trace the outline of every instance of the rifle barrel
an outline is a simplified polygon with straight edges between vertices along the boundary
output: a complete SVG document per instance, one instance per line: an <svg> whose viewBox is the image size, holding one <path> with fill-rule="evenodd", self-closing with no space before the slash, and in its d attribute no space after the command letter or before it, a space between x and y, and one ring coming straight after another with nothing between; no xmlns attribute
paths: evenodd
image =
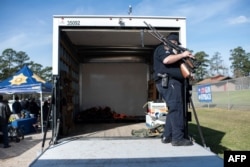
<svg viewBox="0 0 250 167"><path fill-rule="evenodd" d="M152 25L147 23L147 22L144 21L144 22L151 31L148 31L149 33L162 42L170 48L172 48L178 51L178 52L182 52L185 51L184 48L180 47L179 46L174 44L164 37L164 35L163 35L155 29Z"/></svg>
<svg viewBox="0 0 250 167"><path fill-rule="evenodd" d="M150 30L151 31L148 31L150 34L163 43L165 43L163 44L167 46L167 47L175 49L178 53L181 53L188 50L188 49L185 48L175 44L170 41L159 32L150 24L148 24L145 20L144 22ZM197 59L189 58L191 59L195 62L191 62L194 63L194 67L196 68L197 67L202 63L195 61ZM183 61L186 62L185 58L184 57Z"/></svg>

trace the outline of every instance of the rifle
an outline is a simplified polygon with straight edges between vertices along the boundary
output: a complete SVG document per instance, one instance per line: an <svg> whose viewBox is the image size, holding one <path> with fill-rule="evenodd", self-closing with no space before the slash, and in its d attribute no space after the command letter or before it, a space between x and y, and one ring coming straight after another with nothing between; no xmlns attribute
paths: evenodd
<svg viewBox="0 0 250 167"><path fill-rule="evenodd" d="M188 57L184 58L180 61L180 69L182 74L184 78L187 78L191 76L191 73L194 73L196 68L202 63L200 62L199 62L195 59ZM182 47L175 44L170 41L156 30L153 26L144 21L144 22L151 31L148 31L149 33L157 39L161 41L165 45L169 48L175 49L178 53L181 53L185 51L188 51L188 49Z"/></svg>

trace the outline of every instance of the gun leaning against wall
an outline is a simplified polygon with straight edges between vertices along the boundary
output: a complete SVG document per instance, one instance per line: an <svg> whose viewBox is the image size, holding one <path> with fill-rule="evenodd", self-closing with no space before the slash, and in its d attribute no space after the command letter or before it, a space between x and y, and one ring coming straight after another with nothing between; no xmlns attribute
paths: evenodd
<svg viewBox="0 0 250 167"><path fill-rule="evenodd" d="M191 73L194 73L196 68L202 63L199 62L195 59L188 57L187 58L183 58L181 62L180 63L180 67L182 74L184 78L187 78L191 76ZM187 51L187 49L174 44L161 34L152 26L144 21L144 22L150 30L151 31L148 31L150 34L162 42L169 48L171 48L175 49L178 53L183 53L181 52Z"/></svg>

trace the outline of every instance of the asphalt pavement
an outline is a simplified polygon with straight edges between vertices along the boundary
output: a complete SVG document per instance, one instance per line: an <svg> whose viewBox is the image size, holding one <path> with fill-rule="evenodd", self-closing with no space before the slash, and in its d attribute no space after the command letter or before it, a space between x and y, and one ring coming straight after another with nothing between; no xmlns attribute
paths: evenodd
<svg viewBox="0 0 250 167"><path fill-rule="evenodd" d="M46 137L47 138L45 141L43 148L42 149L42 145L44 133L35 133L27 135L24 136L24 139L21 139L20 142L10 141L11 148L3 148L3 144L1 142L0 145L0 166L3 167L17 167L15 166L22 167L27 167L40 155L41 151L46 149L49 145L51 138L51 134L52 134L51 130L47 132Z"/></svg>

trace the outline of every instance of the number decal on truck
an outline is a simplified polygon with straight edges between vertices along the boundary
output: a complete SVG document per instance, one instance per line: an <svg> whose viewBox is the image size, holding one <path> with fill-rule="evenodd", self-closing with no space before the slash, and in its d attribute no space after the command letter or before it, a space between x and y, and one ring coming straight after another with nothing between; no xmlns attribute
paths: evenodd
<svg viewBox="0 0 250 167"><path fill-rule="evenodd" d="M72 26L79 26L80 25L80 21L67 21L67 25Z"/></svg>

